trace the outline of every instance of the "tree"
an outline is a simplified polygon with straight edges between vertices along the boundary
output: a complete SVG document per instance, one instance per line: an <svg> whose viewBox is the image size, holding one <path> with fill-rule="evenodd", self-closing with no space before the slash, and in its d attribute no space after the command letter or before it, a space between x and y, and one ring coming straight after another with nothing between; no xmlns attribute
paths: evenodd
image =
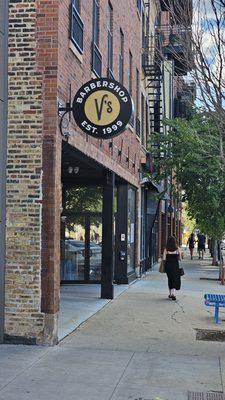
<svg viewBox="0 0 225 400"><path fill-rule="evenodd" d="M190 235L196 228L196 221L189 215L188 208L188 203L186 202L184 202L182 208L182 218L183 224L185 228L183 234L183 243L186 244Z"/></svg>
<svg viewBox="0 0 225 400"><path fill-rule="evenodd" d="M205 113L196 113L192 119L188 121L180 119L165 122L170 128L167 135L156 134L152 135L151 142L151 150L155 159L156 171L154 177L158 182L172 174L176 183L173 187L173 191L182 190L184 200L188 202L188 211L191 217L195 219L200 229L206 234L216 239L221 239L225 232L225 182L224 167L220 155L219 143L220 141L220 134L210 114Z"/></svg>
<svg viewBox="0 0 225 400"><path fill-rule="evenodd" d="M171 35L172 39L170 46L172 56L183 64L196 84L198 105L204 108L210 115L216 126L219 140L218 145L223 170L225 173L225 0L163 0L164 5L164 9L170 12L172 21L171 28ZM182 46L183 51L179 52Z"/></svg>

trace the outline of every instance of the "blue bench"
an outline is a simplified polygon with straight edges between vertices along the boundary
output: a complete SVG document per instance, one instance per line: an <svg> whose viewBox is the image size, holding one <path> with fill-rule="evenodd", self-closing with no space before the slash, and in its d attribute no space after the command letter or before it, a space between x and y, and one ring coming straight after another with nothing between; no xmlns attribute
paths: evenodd
<svg viewBox="0 0 225 400"><path fill-rule="evenodd" d="M218 324L220 323L219 318L219 307L225 307L225 295L215 294L206 294L204 295L205 301L205 305L207 306L211 306L215 307L215 313L214 318L216 323Z"/></svg>

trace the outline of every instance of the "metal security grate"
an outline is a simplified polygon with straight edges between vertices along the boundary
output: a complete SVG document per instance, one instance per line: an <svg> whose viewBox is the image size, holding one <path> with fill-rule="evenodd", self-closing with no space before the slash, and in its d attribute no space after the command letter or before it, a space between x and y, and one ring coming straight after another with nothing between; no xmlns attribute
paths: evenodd
<svg viewBox="0 0 225 400"><path fill-rule="evenodd" d="M188 395L188 400L225 400L225 396L223 393L219 392L206 392L208 393L200 392L190 392L189 390Z"/></svg>
<svg viewBox="0 0 225 400"><path fill-rule="evenodd" d="M196 392L188 392L188 400L205 400L204 393Z"/></svg>

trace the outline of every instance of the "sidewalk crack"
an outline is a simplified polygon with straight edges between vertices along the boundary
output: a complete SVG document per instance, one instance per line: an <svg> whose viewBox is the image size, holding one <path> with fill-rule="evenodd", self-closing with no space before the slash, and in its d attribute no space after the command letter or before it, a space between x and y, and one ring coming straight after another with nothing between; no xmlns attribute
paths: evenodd
<svg viewBox="0 0 225 400"><path fill-rule="evenodd" d="M181 322L176 319L175 315L180 312L178 310L176 311L171 315L171 319L175 321L176 323L180 324Z"/></svg>
<svg viewBox="0 0 225 400"><path fill-rule="evenodd" d="M222 391L224 394L224 386L223 381L222 368L221 361L221 357L220 356L218 357L219 361L219 367L220 375L221 383Z"/></svg>
<svg viewBox="0 0 225 400"><path fill-rule="evenodd" d="M15 380L25 372L32 367L42 359L49 353L50 349L47 349L42 355L33 361L33 362L23 369L18 373L9 381L4 385L0 387L0 392L1 392Z"/></svg>
<svg viewBox="0 0 225 400"><path fill-rule="evenodd" d="M181 324L182 322L177 320L176 316L175 318L176 314L179 314L179 312L183 312L181 313L185 314L184 307L179 301L176 301L177 306L181 309L180 310L176 310L171 316L171 319L175 321L176 323Z"/></svg>
<svg viewBox="0 0 225 400"><path fill-rule="evenodd" d="M123 378L126 371L134 356L135 352L133 352L133 353L128 361L128 362L125 367L124 370L121 375L111 395L108 400L111 400L120 383L122 379Z"/></svg>

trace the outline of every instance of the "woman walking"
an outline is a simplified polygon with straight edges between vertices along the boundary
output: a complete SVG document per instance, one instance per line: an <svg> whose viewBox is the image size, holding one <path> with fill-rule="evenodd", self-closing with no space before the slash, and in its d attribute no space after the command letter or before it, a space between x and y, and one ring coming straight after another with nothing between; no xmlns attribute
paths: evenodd
<svg viewBox="0 0 225 400"><path fill-rule="evenodd" d="M192 234L189 236L187 244L189 247L191 258L192 261L193 259L193 255L195 244L195 240L194 233L190 233Z"/></svg>
<svg viewBox="0 0 225 400"><path fill-rule="evenodd" d="M168 279L169 294L169 298L170 298L175 301L176 299L176 290L180 290L181 284L181 277L180 273L179 262L181 259L181 252L179 248L176 240L174 236L170 236L167 241L167 244L165 249L164 250L163 255L163 259L165 262L165 271L167 275Z"/></svg>

